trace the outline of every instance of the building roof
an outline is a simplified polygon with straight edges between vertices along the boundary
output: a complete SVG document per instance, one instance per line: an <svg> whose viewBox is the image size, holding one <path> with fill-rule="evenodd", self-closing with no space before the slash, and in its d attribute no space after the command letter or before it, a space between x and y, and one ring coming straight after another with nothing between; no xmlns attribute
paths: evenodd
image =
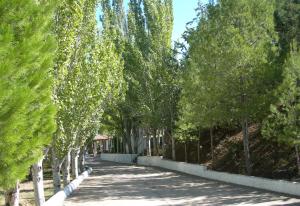
<svg viewBox="0 0 300 206"><path fill-rule="evenodd" d="M94 137L94 141L107 140L112 138L106 135L101 135L99 134Z"/></svg>

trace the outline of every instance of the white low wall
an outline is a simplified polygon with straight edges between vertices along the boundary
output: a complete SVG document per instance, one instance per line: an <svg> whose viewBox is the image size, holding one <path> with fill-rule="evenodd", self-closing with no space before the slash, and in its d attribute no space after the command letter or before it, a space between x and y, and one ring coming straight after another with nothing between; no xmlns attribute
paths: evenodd
<svg viewBox="0 0 300 206"><path fill-rule="evenodd" d="M281 180L275 180L257 177L226 173L224 172L220 172L209 170L204 166L182 162L177 162L168 160L164 160L160 157L147 157L143 156L138 158L138 164L146 166L154 166L176 171L201 177L209 179L214 180L245 186L276 192L292 195L300 196L300 183L292 182Z"/></svg>
<svg viewBox="0 0 300 206"><path fill-rule="evenodd" d="M92 172L92 168L90 168L84 172L74 180L62 190L57 193L44 203L43 206L63 206L64 200L75 190L88 175Z"/></svg>
<svg viewBox="0 0 300 206"><path fill-rule="evenodd" d="M115 154L103 153L100 155L100 159L102 160L114 162L123 163L131 164L132 163L136 160L137 156L137 154Z"/></svg>

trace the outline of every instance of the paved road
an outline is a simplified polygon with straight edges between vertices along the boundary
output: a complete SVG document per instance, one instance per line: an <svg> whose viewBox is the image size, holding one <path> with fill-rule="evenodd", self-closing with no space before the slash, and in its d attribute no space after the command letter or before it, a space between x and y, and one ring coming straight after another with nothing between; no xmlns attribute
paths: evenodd
<svg viewBox="0 0 300 206"><path fill-rule="evenodd" d="M196 177L155 168L127 165L101 161L89 162L93 168L93 172L91 176L83 182L79 188L75 191L73 195L66 200L65 206L140 206L197 205L213 206L218 205L239 205L246 206L251 205L270 206L280 205L293 206L300 205L300 199L283 196L277 194L260 191L254 189L221 183L203 179Z"/></svg>

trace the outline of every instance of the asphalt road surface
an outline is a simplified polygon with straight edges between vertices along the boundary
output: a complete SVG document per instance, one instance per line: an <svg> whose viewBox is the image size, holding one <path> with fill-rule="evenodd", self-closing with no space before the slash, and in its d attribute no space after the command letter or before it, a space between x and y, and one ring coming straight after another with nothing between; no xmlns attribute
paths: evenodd
<svg viewBox="0 0 300 206"><path fill-rule="evenodd" d="M300 205L300 198L298 199L279 194L223 183L217 182L179 173L151 167L135 166L108 162L97 160L88 162L93 169L91 176L86 179L80 186L65 202L64 206L139 206L198 205L210 206L221 205L231 205L246 206L250 205L269 206L280 206L278 205L293 206Z"/></svg>

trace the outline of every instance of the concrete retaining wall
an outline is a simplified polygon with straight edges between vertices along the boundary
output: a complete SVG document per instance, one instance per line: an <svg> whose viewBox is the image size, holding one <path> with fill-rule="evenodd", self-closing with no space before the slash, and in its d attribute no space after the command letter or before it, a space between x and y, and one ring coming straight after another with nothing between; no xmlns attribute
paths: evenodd
<svg viewBox="0 0 300 206"><path fill-rule="evenodd" d="M63 206L64 200L75 190L88 175L92 172L92 168L90 168L84 172L74 180L62 190L57 193L44 203L43 206Z"/></svg>
<svg viewBox="0 0 300 206"><path fill-rule="evenodd" d="M137 159L137 154L116 154L102 153L100 157L101 159L102 160L114 162L123 163L131 164L132 163Z"/></svg>
<svg viewBox="0 0 300 206"><path fill-rule="evenodd" d="M144 157L138 157L138 164L146 166L154 166L176 171L201 177L213 180L245 186L276 192L292 195L300 196L300 183L286 181L280 180L274 180L263 178L234 174L227 173L208 170L205 166L198 165L181 162L177 162L168 160L164 160L160 157L148 157L142 156Z"/></svg>

